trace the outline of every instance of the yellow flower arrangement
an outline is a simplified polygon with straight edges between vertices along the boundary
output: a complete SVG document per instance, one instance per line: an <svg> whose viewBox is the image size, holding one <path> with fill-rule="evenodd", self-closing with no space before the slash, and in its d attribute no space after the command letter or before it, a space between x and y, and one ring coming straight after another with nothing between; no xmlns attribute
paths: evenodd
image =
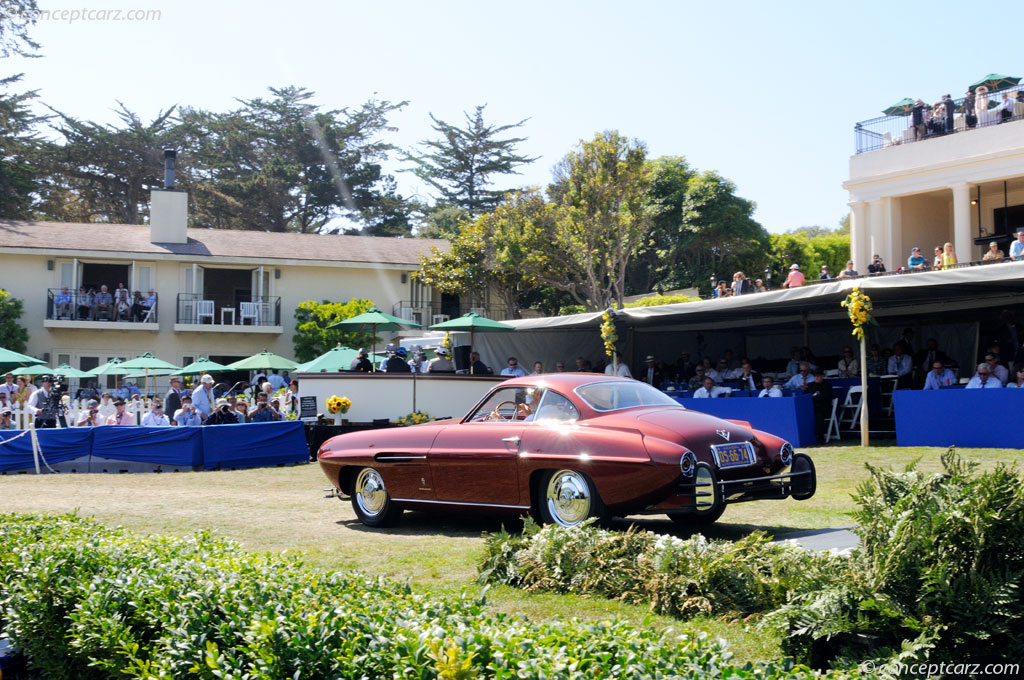
<svg viewBox="0 0 1024 680"><path fill-rule="evenodd" d="M427 412L421 411L415 411L397 419L395 423L403 426L416 425L428 422L432 419Z"/></svg>
<svg viewBox="0 0 1024 680"><path fill-rule="evenodd" d="M873 306L869 296L861 292L858 287L854 287L841 305L847 309L850 320L854 327L852 333L859 341L863 342L864 332L863 328L866 324L875 322L871 314L873 310Z"/></svg>
<svg viewBox="0 0 1024 680"><path fill-rule="evenodd" d="M600 328L601 335L604 345L606 354L611 357L615 354L615 344L618 339L614 321L614 313L610 310L606 310L602 316L602 322Z"/></svg>
<svg viewBox="0 0 1024 680"><path fill-rule="evenodd" d="M445 336L440 345L446 349L450 357L453 347L453 342L450 337L450 333L446 332Z"/></svg>
<svg viewBox="0 0 1024 680"><path fill-rule="evenodd" d="M351 400L346 396L338 397L337 395L333 395L327 399L327 407L330 413L335 414L339 413L344 414L348 412L352 404Z"/></svg>

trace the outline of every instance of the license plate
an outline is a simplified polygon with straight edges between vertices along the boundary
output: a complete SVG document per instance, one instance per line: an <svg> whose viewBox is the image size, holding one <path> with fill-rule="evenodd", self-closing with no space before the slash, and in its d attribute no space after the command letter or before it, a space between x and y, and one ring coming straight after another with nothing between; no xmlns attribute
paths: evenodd
<svg viewBox="0 0 1024 680"><path fill-rule="evenodd" d="M727 468L751 465L756 463L756 455L750 442L734 442L736 443L715 444L711 446L717 464L719 468Z"/></svg>

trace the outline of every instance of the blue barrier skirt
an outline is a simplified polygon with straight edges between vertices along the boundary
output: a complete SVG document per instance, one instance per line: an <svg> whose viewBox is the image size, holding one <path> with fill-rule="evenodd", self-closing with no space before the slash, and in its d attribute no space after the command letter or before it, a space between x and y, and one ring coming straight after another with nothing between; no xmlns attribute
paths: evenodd
<svg viewBox="0 0 1024 680"><path fill-rule="evenodd" d="M944 447L953 446L987 448L1024 448L1024 428L1015 426L1015 419L1024 407L1024 389L1002 389L898 390L894 392L895 421L898 446L929 446Z"/></svg>
<svg viewBox="0 0 1024 680"><path fill-rule="evenodd" d="M196 467L202 465L204 453L201 427L156 427L104 426L91 428L94 432L92 456L124 461L140 462L177 467Z"/></svg>
<svg viewBox="0 0 1024 680"><path fill-rule="evenodd" d="M805 447L817 444L814 423L813 397L807 393L792 397L768 398L676 398L677 402L689 409L725 419L747 421L755 428L781 437L796 447Z"/></svg>
<svg viewBox="0 0 1024 680"><path fill-rule="evenodd" d="M201 426L204 452L204 465L206 469L229 468L245 468L304 462L310 459L304 431L304 424L300 421L285 421L280 422Z"/></svg>
<svg viewBox="0 0 1024 680"><path fill-rule="evenodd" d="M42 429L37 431L41 451L47 463L54 464L90 455L92 446L92 428L69 428L67 429ZM34 460L30 433L16 439L13 439L24 431L18 430L0 431L0 441L9 442L0 445L0 471L33 468Z"/></svg>

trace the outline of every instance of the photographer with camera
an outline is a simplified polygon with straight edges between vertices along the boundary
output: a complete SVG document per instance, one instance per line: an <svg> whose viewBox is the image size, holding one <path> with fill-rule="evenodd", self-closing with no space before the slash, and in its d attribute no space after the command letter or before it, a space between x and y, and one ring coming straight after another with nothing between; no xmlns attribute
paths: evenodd
<svg viewBox="0 0 1024 680"><path fill-rule="evenodd" d="M93 426L100 426L104 424L106 420L99 412L99 404L97 400L92 399L87 402L87 407L81 413L76 426L80 427Z"/></svg>
<svg viewBox="0 0 1024 680"><path fill-rule="evenodd" d="M163 407L161 402L154 400L151 407L150 411L144 415L141 422L142 426L151 427L163 427L170 426L170 421L163 411Z"/></svg>
<svg viewBox="0 0 1024 680"><path fill-rule="evenodd" d="M61 399L63 395L63 384L58 379L55 387L53 378L49 375L44 375L40 378L41 388L32 393L26 402L26 409L35 416L34 427L38 429L45 428L56 428L59 418L62 422L62 426L66 427L66 422L63 422L66 410Z"/></svg>
<svg viewBox="0 0 1024 680"><path fill-rule="evenodd" d="M240 422L236 412L232 411L228 400L224 398L220 398L216 400L215 409L211 415L205 419L205 425L237 424Z"/></svg>
<svg viewBox="0 0 1024 680"><path fill-rule="evenodd" d="M192 404L192 398L190 394L186 394L181 397L181 408L175 411L173 415L173 424L180 426L197 426L202 425L202 417Z"/></svg>
<svg viewBox="0 0 1024 680"><path fill-rule="evenodd" d="M107 418L106 425L111 426L132 426L136 425L136 421L134 415L126 411L126 401L120 398L116 398L114 404L116 409L115 413Z"/></svg>
<svg viewBox="0 0 1024 680"><path fill-rule="evenodd" d="M264 393L257 394L257 403L256 408L249 417L249 422L272 422L279 419L279 415L275 410L270 407L267 395Z"/></svg>

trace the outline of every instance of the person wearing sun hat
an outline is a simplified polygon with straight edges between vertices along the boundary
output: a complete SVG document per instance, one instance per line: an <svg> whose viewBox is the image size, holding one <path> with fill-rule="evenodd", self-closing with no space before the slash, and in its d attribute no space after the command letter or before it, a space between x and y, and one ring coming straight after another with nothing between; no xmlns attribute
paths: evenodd
<svg viewBox="0 0 1024 680"><path fill-rule="evenodd" d="M442 346L437 348L436 353L437 356L428 363L428 373L453 373L455 369L454 365L448 356L448 352L446 348Z"/></svg>
<svg viewBox="0 0 1024 680"><path fill-rule="evenodd" d="M210 416L213 410L214 400L213 388L214 380L212 376L208 374L203 374L200 380L200 384L193 390L192 395L193 406L202 419L204 420Z"/></svg>
<svg viewBox="0 0 1024 680"><path fill-rule="evenodd" d="M782 285L783 288L792 288L804 286L805 278L802 272L801 272L797 263L793 263L790 267L790 270L786 280Z"/></svg>
<svg viewBox="0 0 1024 680"><path fill-rule="evenodd" d="M373 365L368 358L368 351L364 348L360 348L357 352L357 357L353 359L350 365L349 371L356 372L373 372Z"/></svg>

